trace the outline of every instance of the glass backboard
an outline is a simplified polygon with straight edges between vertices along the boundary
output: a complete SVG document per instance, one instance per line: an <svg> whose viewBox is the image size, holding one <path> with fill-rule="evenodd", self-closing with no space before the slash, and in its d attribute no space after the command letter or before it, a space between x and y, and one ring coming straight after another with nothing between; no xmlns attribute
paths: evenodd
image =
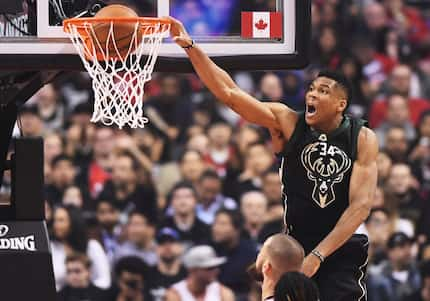
<svg viewBox="0 0 430 301"><path fill-rule="evenodd" d="M78 70L83 68L74 48L62 28L62 21L66 18L94 15L99 8L109 4L118 3L130 6L141 16L149 16L153 17L169 15L181 20L196 42L219 64L228 69L245 69L250 70L300 68L307 64L310 35L310 0L137 0L118 1L100 0L7 0L8 4L0 4L0 69L7 70L25 69L29 70L48 69L73 69ZM173 71L186 72L192 70L183 50L167 38L162 45L156 69L160 71Z"/></svg>

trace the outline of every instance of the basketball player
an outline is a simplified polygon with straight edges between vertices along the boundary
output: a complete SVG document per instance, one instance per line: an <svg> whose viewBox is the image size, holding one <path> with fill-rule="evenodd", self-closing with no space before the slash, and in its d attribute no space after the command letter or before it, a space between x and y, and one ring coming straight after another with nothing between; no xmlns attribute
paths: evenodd
<svg viewBox="0 0 430 301"><path fill-rule="evenodd" d="M250 267L249 272L254 279L261 282L262 294L262 300L267 301L273 301L273 297L275 292L275 286L284 273L294 271L300 271L304 260L304 251L301 245L294 239L291 236L283 234L276 234L271 236L266 240L261 248L254 265Z"/></svg>
<svg viewBox="0 0 430 301"><path fill-rule="evenodd" d="M303 246L307 255L302 266L302 272L316 281L319 287L322 301L353 300L366 300L366 293L363 281L367 259L367 249L368 241L366 236L354 233L369 214L374 193L376 189L377 172L376 161L378 146L374 132L364 126L363 121L350 118L344 115L349 96L349 86L345 77L335 73L321 73L311 84L305 96L306 108L305 113L297 113L281 103L262 103L240 89L232 80L228 74L211 61L207 55L194 43L180 22L167 16L172 23L171 34L175 42L185 50L199 77L216 97L248 121L265 127L270 130L275 148L282 157L282 181L284 186L285 214L288 233L298 240Z"/></svg>

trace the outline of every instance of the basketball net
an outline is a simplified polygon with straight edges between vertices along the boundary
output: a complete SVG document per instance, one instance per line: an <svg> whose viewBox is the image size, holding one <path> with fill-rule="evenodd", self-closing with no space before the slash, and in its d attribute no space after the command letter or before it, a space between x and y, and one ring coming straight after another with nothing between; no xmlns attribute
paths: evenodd
<svg viewBox="0 0 430 301"><path fill-rule="evenodd" d="M68 19L64 23L64 30L69 33L71 39L87 71L92 79L92 85L94 92L94 111L91 119L92 123L101 121L105 125L117 124L120 129L126 125L132 128L143 128L149 119L143 116L143 101L145 84L150 80L163 38L169 36L170 24L154 18L132 18L128 21L121 20L122 23L127 22L134 25L134 30L130 39L130 45L121 49L117 45L115 37L115 20L109 20L106 26L110 26L107 34L106 41L99 41L95 31L95 24L102 21L95 18Z"/></svg>

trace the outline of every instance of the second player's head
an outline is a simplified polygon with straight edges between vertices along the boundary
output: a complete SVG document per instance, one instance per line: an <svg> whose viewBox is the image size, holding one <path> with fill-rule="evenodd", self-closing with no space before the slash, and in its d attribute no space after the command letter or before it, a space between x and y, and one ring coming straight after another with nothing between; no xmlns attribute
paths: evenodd
<svg viewBox="0 0 430 301"><path fill-rule="evenodd" d="M272 281L276 282L283 273L291 271L300 271L304 258L304 251L301 245L291 236L284 234L275 234L267 239L263 245L258 255L254 266L249 271L256 281L262 281L266 278L270 278Z"/></svg>
<svg viewBox="0 0 430 301"><path fill-rule="evenodd" d="M321 130L330 129L332 124L342 116L347 106L350 94L350 86L346 77L338 73L329 71L322 71L310 85L306 93L305 102L306 100L306 110L305 115L306 123L311 126Z"/></svg>

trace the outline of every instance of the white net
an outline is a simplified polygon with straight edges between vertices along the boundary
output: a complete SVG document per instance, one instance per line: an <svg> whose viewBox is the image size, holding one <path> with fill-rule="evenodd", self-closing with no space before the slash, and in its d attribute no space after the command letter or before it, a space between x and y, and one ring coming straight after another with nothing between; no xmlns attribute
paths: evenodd
<svg viewBox="0 0 430 301"><path fill-rule="evenodd" d="M126 125L132 128L143 128L149 119L143 116L143 101L145 84L150 80L163 38L169 34L170 24L152 21L147 23L143 20L126 22L119 23L112 21L102 23L104 27L103 38L101 38L99 23L94 22L66 23L66 30L69 34L74 45L93 81L92 84L95 95L92 122L101 122L106 125L117 124L120 129ZM124 27L129 31L124 39Z"/></svg>

